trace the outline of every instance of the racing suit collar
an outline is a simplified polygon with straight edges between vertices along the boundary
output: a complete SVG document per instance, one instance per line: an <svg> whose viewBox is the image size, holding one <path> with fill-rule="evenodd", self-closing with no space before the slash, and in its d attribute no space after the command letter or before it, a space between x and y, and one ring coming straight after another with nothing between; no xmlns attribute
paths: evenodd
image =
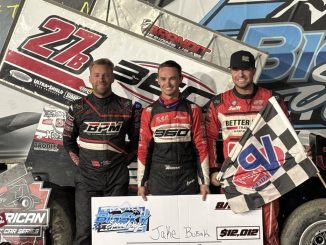
<svg viewBox="0 0 326 245"><path fill-rule="evenodd" d="M259 87L255 84L254 83L253 92L252 94L241 94L237 91L235 87L232 90L233 94L239 98L242 99L251 99L256 95L258 88Z"/></svg>
<svg viewBox="0 0 326 245"><path fill-rule="evenodd" d="M93 93L91 94L95 102L100 104L104 105L111 102L112 100L115 96L115 95L116 94L112 93L108 96L104 98L100 98L95 95Z"/></svg>
<svg viewBox="0 0 326 245"><path fill-rule="evenodd" d="M175 108L182 100L183 98L180 93L179 96L177 99L173 99L169 100L165 99L160 96L158 100L160 104L164 107L168 109Z"/></svg>

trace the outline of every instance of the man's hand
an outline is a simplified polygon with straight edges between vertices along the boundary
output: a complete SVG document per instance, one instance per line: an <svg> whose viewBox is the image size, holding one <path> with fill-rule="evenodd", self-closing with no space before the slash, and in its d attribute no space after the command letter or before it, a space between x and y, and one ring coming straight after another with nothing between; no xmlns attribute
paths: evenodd
<svg viewBox="0 0 326 245"><path fill-rule="evenodd" d="M211 193L210 192L209 187L208 185L200 185L200 193L202 196L202 200L205 201L206 199L207 194Z"/></svg>
<svg viewBox="0 0 326 245"><path fill-rule="evenodd" d="M216 186L220 186L220 181L217 180L217 176L219 172L215 172L211 174L210 179L212 185Z"/></svg>
<svg viewBox="0 0 326 245"><path fill-rule="evenodd" d="M147 202L147 197L146 196L147 192L147 188L144 186L139 186L138 189L138 196L141 196L145 202L146 200Z"/></svg>
<svg viewBox="0 0 326 245"><path fill-rule="evenodd" d="M311 157L312 155L311 147L308 145L304 145L305 151L307 157Z"/></svg>
<svg viewBox="0 0 326 245"><path fill-rule="evenodd" d="M71 151L69 151L69 155L71 159L77 167L78 165L79 167L80 160L78 155Z"/></svg>

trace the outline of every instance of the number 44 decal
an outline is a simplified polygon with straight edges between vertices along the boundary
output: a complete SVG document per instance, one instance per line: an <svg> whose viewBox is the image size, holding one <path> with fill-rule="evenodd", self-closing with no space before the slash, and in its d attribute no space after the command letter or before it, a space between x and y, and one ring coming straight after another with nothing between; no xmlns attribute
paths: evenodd
<svg viewBox="0 0 326 245"><path fill-rule="evenodd" d="M28 37L18 49L20 51L29 55L76 74L82 73L88 66L92 59L90 52L100 46L107 38L105 35L78 25L72 22L57 16L49 16L38 28L43 32L38 34Z"/></svg>

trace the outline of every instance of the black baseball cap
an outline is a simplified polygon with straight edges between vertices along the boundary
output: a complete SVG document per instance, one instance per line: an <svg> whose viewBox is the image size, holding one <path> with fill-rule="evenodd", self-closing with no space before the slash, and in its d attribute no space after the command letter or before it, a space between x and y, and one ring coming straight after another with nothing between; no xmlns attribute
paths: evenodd
<svg viewBox="0 0 326 245"><path fill-rule="evenodd" d="M235 52L231 55L230 62L230 68L255 68L255 59L253 55L253 54L248 51L241 50L236 52Z"/></svg>

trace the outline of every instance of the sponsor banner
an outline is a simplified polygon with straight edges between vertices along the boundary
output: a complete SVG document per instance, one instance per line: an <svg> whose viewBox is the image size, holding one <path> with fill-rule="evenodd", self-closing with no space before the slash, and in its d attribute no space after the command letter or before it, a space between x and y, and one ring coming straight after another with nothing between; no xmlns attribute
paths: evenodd
<svg viewBox="0 0 326 245"><path fill-rule="evenodd" d="M235 214L231 211L224 195L208 195L206 201L202 201L201 195L184 195L182 196L148 196L148 201L143 201L141 197L137 196L119 197L92 197L92 244L113 244L117 245L132 244L169 244L173 245L188 244L226 244L230 245L235 244L263 244L262 213L260 209L243 214Z"/></svg>
<svg viewBox="0 0 326 245"><path fill-rule="evenodd" d="M224 35L212 30L208 29L189 20L185 19L170 12L154 6L144 1L124 0L117 0L109 4L109 0L96 1L90 15L98 18L148 38L168 46L200 58L214 64L225 68L229 68L230 55L234 52L242 49L247 50L253 53L257 60L256 64L257 68L255 79L256 82L266 62L268 54L230 37Z"/></svg>
<svg viewBox="0 0 326 245"><path fill-rule="evenodd" d="M205 104L212 95L224 91L232 86L230 75L227 70L181 53L176 52L172 49L150 40L95 19L52 2L33 0L21 2L21 12L17 18L17 22L12 31L10 41L6 47L0 65L0 82L58 106L65 107L73 101L91 92L91 85L88 80L89 75L88 66L92 60L104 57L110 58L116 65L114 72L116 80L113 86L113 91L121 96L136 100L146 105L157 99L160 91L156 81L157 65L168 59L177 61L183 68L184 81L181 87L181 91L185 97L201 105ZM38 2L38 8L33 7Z"/></svg>
<svg viewBox="0 0 326 245"><path fill-rule="evenodd" d="M27 172L25 165L21 164L0 174L1 183L0 184L0 236L1 242L7 242L10 244L33 244L40 245L45 244L45 231L49 224L49 210L47 206L50 193L50 189L43 188L43 182L34 182L32 174Z"/></svg>

